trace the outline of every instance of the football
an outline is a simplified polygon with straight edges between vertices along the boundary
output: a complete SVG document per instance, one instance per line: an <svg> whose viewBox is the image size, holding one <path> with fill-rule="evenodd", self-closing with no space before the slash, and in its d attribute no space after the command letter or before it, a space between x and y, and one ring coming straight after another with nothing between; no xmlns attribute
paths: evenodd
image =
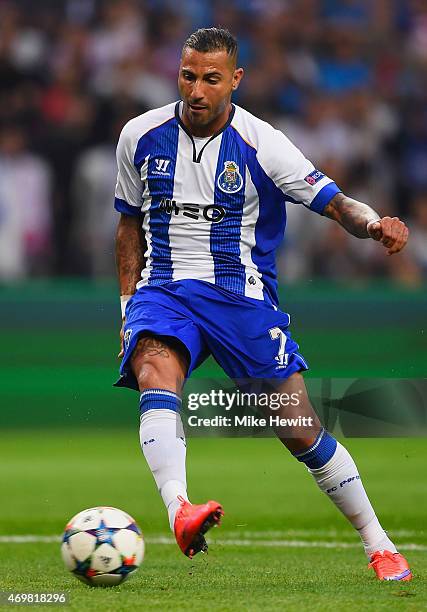
<svg viewBox="0 0 427 612"><path fill-rule="evenodd" d="M91 586L113 586L122 583L135 573L142 562L144 557L144 542L142 532L132 517L123 511L112 507L94 507L82 511L73 517L66 525L62 540L61 552L63 560L67 568L80 580Z"/></svg>

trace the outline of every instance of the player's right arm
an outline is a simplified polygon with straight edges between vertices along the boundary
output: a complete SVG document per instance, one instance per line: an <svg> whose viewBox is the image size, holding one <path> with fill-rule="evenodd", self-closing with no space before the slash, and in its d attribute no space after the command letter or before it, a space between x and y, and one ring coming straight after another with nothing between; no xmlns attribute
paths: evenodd
<svg viewBox="0 0 427 612"><path fill-rule="evenodd" d="M145 265L144 254L146 247L145 237L141 225L141 218L122 213L118 225L116 235L116 263L119 282L122 311L122 324L120 334L121 349L119 353L119 358L123 357L123 331L125 320L125 310L127 302L134 293L138 282L141 277L141 273Z"/></svg>
<svg viewBox="0 0 427 612"><path fill-rule="evenodd" d="M141 212L143 187L140 175L134 163L134 158L138 135L136 129L134 120L125 125L121 133L116 152L118 172L115 194L115 209L121 214L117 229L115 250L116 254L116 264L120 289L120 296L122 315L122 323L120 335L121 343L120 358L123 354L123 329L125 321L125 310L127 302L136 290L136 286L141 277L141 273L145 265L144 256L146 249L146 243L142 226L143 216Z"/></svg>
<svg viewBox="0 0 427 612"><path fill-rule="evenodd" d="M141 278L141 273L145 266L144 253L146 249L146 244L140 218L128 215L122 213L118 225L116 235L116 263L120 289L120 295L133 295L137 283Z"/></svg>

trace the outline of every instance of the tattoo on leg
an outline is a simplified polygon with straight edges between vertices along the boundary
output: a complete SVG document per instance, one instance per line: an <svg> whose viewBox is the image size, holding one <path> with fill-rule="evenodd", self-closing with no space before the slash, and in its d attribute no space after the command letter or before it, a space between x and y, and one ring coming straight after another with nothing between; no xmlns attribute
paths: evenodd
<svg viewBox="0 0 427 612"><path fill-rule="evenodd" d="M167 346L160 340L156 338L152 337L148 337L140 339L134 352L134 357L140 354L144 354L151 357L157 356L165 358L169 358L170 354Z"/></svg>

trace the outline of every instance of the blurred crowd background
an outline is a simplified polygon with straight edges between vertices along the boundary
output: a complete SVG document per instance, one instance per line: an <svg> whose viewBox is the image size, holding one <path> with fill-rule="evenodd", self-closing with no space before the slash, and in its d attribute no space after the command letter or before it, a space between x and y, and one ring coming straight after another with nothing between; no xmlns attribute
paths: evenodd
<svg viewBox="0 0 427 612"><path fill-rule="evenodd" d="M96 278L114 276L114 235L117 218L112 206L116 176L115 147L120 129L129 118L177 99L176 77L182 43L195 28L216 25L227 27L239 38L240 62L247 72L234 101L283 130L317 167L334 178L344 192L373 206L382 214L400 215L411 228L410 244L403 254L389 258L377 244L350 237L335 224L296 205L288 205L288 232L277 262L283 279L291 281L321 277L343 282L362 282L375 278L385 278L416 287L427 278L427 0L159 0L0 0L0 281L42 276L83 276Z"/></svg>

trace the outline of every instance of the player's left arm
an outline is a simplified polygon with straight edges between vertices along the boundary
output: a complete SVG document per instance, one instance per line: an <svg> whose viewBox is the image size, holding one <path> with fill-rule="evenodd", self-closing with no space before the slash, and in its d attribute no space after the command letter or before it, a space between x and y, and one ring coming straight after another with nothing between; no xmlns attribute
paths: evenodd
<svg viewBox="0 0 427 612"><path fill-rule="evenodd" d="M349 233L359 238L371 238L382 243L387 250L387 255L391 255L402 250L406 244L408 239L409 231L406 225L397 217L392 217L386 216L382 218L370 206L349 197L340 192L333 196L324 209L323 214L336 221L342 225Z"/></svg>

